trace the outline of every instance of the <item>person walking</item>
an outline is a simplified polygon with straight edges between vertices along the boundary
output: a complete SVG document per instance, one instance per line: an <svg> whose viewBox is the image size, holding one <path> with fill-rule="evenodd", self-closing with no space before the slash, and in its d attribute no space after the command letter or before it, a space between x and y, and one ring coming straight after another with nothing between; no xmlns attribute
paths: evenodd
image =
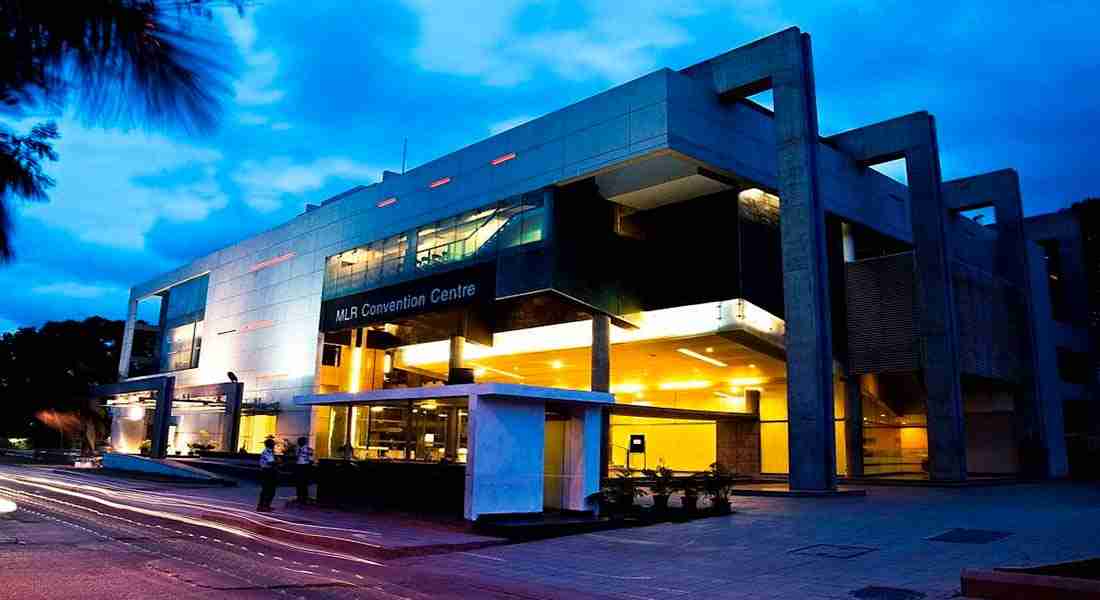
<svg viewBox="0 0 1100 600"><path fill-rule="evenodd" d="M308 438L301 436L298 440L298 452L295 467L295 471L297 491L297 500L300 506L307 504L311 501L309 497L309 489L312 473L314 454L314 450L310 447Z"/></svg>
<svg viewBox="0 0 1100 600"><path fill-rule="evenodd" d="M264 441L265 448L260 456L261 490L257 512L272 512L271 504L275 496L278 482L278 469L275 451L275 440L269 437Z"/></svg>

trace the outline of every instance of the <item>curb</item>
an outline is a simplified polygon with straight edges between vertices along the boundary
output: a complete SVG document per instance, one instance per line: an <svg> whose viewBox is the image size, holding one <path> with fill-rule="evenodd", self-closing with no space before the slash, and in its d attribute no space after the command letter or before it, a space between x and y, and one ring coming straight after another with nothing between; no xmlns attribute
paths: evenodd
<svg viewBox="0 0 1100 600"><path fill-rule="evenodd" d="M964 596L992 600L1056 599L1061 600L1094 600L1100 598L1100 580L1093 580L1045 575L1037 575L1022 573L964 569L961 575L961 591Z"/></svg>
<svg viewBox="0 0 1100 600"><path fill-rule="evenodd" d="M236 527L256 534L286 542L363 557L382 559L392 559L431 555L473 550L509 543L505 539L449 544L428 544L417 546L389 547L376 543L323 534L316 534L293 530L280 524L263 523L260 517L256 520L222 514L200 513L199 516L206 520Z"/></svg>

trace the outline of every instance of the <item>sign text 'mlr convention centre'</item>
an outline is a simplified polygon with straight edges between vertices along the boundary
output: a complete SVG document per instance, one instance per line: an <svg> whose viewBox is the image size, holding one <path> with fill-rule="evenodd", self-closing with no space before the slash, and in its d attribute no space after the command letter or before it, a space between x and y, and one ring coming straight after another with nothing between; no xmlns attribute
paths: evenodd
<svg viewBox="0 0 1100 600"><path fill-rule="evenodd" d="M494 296L495 271L481 266L457 270L326 301L322 305L322 330L333 331L373 324L482 301L492 300Z"/></svg>
<svg viewBox="0 0 1100 600"><path fill-rule="evenodd" d="M427 294L407 295L399 299L381 303L365 303L359 306L355 305L336 310L335 319L337 325L356 320L361 316L370 318L383 316L397 312L401 313L431 305L440 305L474 298L477 294L477 284L471 283L446 289L434 288Z"/></svg>

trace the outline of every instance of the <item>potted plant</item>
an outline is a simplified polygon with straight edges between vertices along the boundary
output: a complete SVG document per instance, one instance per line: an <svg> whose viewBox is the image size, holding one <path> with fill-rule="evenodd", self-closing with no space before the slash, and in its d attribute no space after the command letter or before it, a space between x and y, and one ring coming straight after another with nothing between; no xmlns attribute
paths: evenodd
<svg viewBox="0 0 1100 600"><path fill-rule="evenodd" d="M656 469L643 471L647 478L652 480L651 492L654 500L654 508L659 512L666 512L668 505L668 500L673 488L674 474L670 468L663 464L658 464Z"/></svg>
<svg viewBox="0 0 1100 600"><path fill-rule="evenodd" d="M705 491L711 497L712 509L719 514L729 514L731 510L729 497L733 486L735 473L732 468L716 462L711 464L704 476L703 483Z"/></svg>
<svg viewBox="0 0 1100 600"><path fill-rule="evenodd" d="M696 476L694 475L681 479L678 486L682 492L682 509L684 513L691 515L695 513L697 509L699 497L699 482Z"/></svg>

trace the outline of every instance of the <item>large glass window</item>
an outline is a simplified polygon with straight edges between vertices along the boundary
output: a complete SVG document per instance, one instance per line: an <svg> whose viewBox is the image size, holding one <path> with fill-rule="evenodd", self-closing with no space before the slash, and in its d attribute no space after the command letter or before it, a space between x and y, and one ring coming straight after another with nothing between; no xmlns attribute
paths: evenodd
<svg viewBox="0 0 1100 600"><path fill-rule="evenodd" d="M161 293L161 318L162 332L160 361L161 371L173 371L198 367L201 347L205 310L209 280L207 274L172 287Z"/></svg>
<svg viewBox="0 0 1100 600"><path fill-rule="evenodd" d="M546 212L541 193L511 198L422 226L416 231L415 252L416 271L423 271L488 254L501 249L541 241L545 234ZM328 299L352 294L398 278L405 274L406 254L410 249L409 237L403 233L328 257L323 298Z"/></svg>
<svg viewBox="0 0 1100 600"><path fill-rule="evenodd" d="M474 210L421 227L417 234L417 269L423 270L468 259L478 254L501 248L506 248L539 241L543 238L545 215L542 198L538 197L523 197L509 199L496 204Z"/></svg>
<svg viewBox="0 0 1100 600"><path fill-rule="evenodd" d="M194 368L198 367L202 340L203 320L167 329L164 339L163 370L171 371Z"/></svg>
<svg viewBox="0 0 1100 600"><path fill-rule="evenodd" d="M403 271L408 237L404 234L394 236L373 242L367 245L330 257L326 268L325 297L337 297L374 286L381 280L394 277Z"/></svg>
<svg viewBox="0 0 1100 600"><path fill-rule="evenodd" d="M355 459L379 459L412 460L426 462L465 462L467 453L467 432L468 416L465 401L447 400L442 399L354 406L352 410L352 419L350 425L351 453ZM342 456L345 420L339 417L330 424L330 444L335 450L333 456Z"/></svg>

